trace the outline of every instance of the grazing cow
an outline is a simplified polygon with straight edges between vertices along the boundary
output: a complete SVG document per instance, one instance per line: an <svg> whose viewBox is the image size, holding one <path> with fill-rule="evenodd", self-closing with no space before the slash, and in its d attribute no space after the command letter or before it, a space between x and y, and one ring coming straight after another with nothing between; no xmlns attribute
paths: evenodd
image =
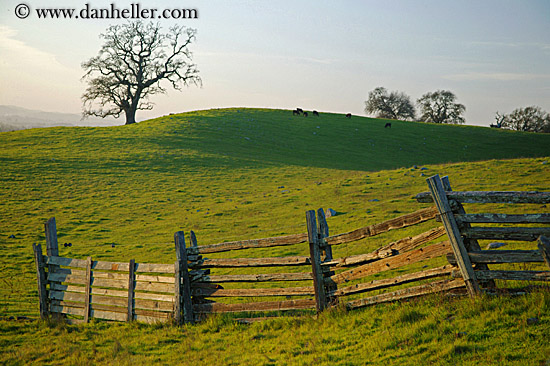
<svg viewBox="0 0 550 366"><path fill-rule="evenodd" d="M347 118L351 118L351 113L349 113L344 116Z"/></svg>
<svg viewBox="0 0 550 366"><path fill-rule="evenodd" d="M390 124L389 122L385 124L384 128L391 128L391 122Z"/></svg>
<svg viewBox="0 0 550 366"><path fill-rule="evenodd" d="M312 114L315 116L319 116L319 113L315 110L313 110Z"/></svg>
<svg viewBox="0 0 550 366"><path fill-rule="evenodd" d="M298 110L294 110L292 111L293 115L300 115L300 112Z"/></svg>
<svg viewBox="0 0 550 366"><path fill-rule="evenodd" d="M303 112L303 116L306 117L308 117L308 113L307 112Z"/></svg>
<svg viewBox="0 0 550 366"><path fill-rule="evenodd" d="M301 114L303 113L303 110L301 108L297 108L296 111Z"/></svg>

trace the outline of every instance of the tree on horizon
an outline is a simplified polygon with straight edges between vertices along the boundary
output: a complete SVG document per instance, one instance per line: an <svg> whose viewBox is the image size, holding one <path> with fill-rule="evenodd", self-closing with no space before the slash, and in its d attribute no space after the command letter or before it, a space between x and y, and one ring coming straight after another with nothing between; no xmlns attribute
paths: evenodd
<svg viewBox="0 0 550 366"><path fill-rule="evenodd" d="M81 78L87 82L88 86L81 98L83 103L83 117L94 116L103 117L112 116L117 118L124 112L127 124L136 123L135 116L137 110L151 110L154 104L148 100L151 95L166 93L166 88L160 83L165 80L176 90L181 90L182 86L202 85L198 69L192 61L192 54L189 47L195 39L196 30L182 26L171 27L167 33L162 33L160 25L151 23L145 24L138 21L130 23L110 26L99 36L105 40L98 55L81 64L86 74Z"/></svg>

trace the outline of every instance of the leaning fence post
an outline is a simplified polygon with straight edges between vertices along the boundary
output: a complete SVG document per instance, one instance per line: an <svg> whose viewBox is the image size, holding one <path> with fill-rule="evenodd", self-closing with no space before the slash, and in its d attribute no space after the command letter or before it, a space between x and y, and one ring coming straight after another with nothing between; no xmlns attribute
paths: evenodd
<svg viewBox="0 0 550 366"><path fill-rule="evenodd" d="M482 249L476 239L464 238L463 241L465 247L467 251L477 251ZM445 176L441 178L442 184L446 192L451 192L452 188L449 180L449 176ZM466 214L465 210L463 206L459 201L455 201L457 214ZM491 288L497 288L496 284L494 280L488 280L484 281L480 281L483 286L487 286ZM477 264L476 269L483 270L489 270L488 264ZM462 223L461 227L467 229L472 226L468 223Z"/></svg>
<svg viewBox="0 0 550 366"><path fill-rule="evenodd" d="M176 323L181 325L181 310L183 307L183 319L184 323L193 323L194 321L193 306L191 300L191 294L187 252L185 244L185 240L183 231L179 231L174 234L177 260L176 269L176 295L179 291L179 299L176 297Z"/></svg>
<svg viewBox="0 0 550 366"><path fill-rule="evenodd" d="M427 181L431 194L439 212L443 223L451 243L452 248L460 270L468 290L471 297L478 295L481 291L474 271L467 251L464 245L461 234L451 209L443 184L438 174L427 179Z"/></svg>
<svg viewBox="0 0 550 366"><path fill-rule="evenodd" d="M325 288L324 283L324 279L321 266L321 252L319 236L318 235L314 209L306 212L306 217L310 255L310 259L312 267L314 288L317 312L323 311L327 305Z"/></svg>
<svg viewBox="0 0 550 366"><path fill-rule="evenodd" d="M40 244L33 243L33 247L35 263L37 272L38 292L39 296L39 300L40 318L45 319L49 314L47 303L47 294L46 283L45 266L42 253L42 249Z"/></svg>

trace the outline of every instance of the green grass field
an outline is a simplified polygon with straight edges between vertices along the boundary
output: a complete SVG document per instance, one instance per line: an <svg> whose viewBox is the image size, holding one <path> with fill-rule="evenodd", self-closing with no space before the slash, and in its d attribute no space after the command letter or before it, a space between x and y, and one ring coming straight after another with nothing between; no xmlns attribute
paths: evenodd
<svg viewBox="0 0 550 366"><path fill-rule="evenodd" d="M328 220L332 233L346 231L424 208L411 197L427 189L425 178L433 174L448 175L455 190L511 190L550 191L550 148L550 135L514 132L480 127L441 125L392 121L392 129L384 129L385 120L321 113L321 117L296 117L289 111L244 108L201 111L163 117L134 125L104 128L51 128L0 133L0 317L38 315L38 303L31 243L45 243L43 224L50 216L56 216L60 243L71 242L73 247L60 249L62 256L127 261L169 263L175 260L173 232L195 230L200 244L305 232L305 210L331 207L341 214ZM314 321L308 317L279 319L249 326L235 325L229 317L216 317L200 325L180 329L172 327L97 323L80 327L1 321L0 363L98 364L163 363L186 359L202 364L312 364L419 363L542 364L550 358L549 293L543 292L516 299L452 300L435 298L403 305L389 304L353 312L333 311ZM282 255L285 249L271 249L270 255ZM538 317L537 324L527 324L527 318ZM536 207L535 212L548 212L548 207Z"/></svg>

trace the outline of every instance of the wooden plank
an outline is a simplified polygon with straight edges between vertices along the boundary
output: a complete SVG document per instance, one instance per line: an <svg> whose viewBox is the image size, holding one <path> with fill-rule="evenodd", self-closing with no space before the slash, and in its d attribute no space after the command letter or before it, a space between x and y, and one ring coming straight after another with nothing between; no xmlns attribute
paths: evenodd
<svg viewBox="0 0 550 366"><path fill-rule="evenodd" d="M284 236L256 239L228 242L221 243L188 248L189 254L197 254L214 253L253 248L266 248L270 247L292 245L307 242L307 234L295 234Z"/></svg>
<svg viewBox="0 0 550 366"><path fill-rule="evenodd" d="M540 235L550 236L550 227L472 227L470 228L464 228L461 232L465 237L475 239L500 240L527 241L536 241Z"/></svg>
<svg viewBox="0 0 550 366"><path fill-rule="evenodd" d="M231 268L254 267L268 267L289 266L310 265L310 258L306 256L289 256L287 257L274 257L252 258L227 258L203 259L202 263L193 265L193 268Z"/></svg>
<svg viewBox="0 0 550 366"><path fill-rule="evenodd" d="M138 299L147 300L161 301L166 302L173 304L174 300L174 295L158 294L153 293L135 292L134 297L137 301ZM91 292L92 296L97 294L98 295L103 295L115 297L123 297L125 302L128 295L127 291L116 290L110 289L97 288L92 287ZM52 283L50 289L50 290L70 292L83 293L86 291L84 286L63 285L56 283Z"/></svg>
<svg viewBox="0 0 550 366"><path fill-rule="evenodd" d="M531 281L550 281L550 271L517 271L495 270L476 270L476 276L480 279L484 279L491 280L495 279L506 280Z"/></svg>
<svg viewBox="0 0 550 366"><path fill-rule="evenodd" d="M134 274L135 279L136 281L153 282L158 282L162 283L175 284L174 276L150 275L144 275ZM115 272L102 272L97 270L93 272L95 278L101 278L119 280L127 280L129 275L125 273ZM72 268L59 268L55 270L55 273L60 274L66 274L71 275L85 277L86 273L85 270L81 270Z"/></svg>
<svg viewBox="0 0 550 366"><path fill-rule="evenodd" d="M122 321L126 321L127 317L127 307L125 306L102 305L104 304L93 303L91 307L91 315L95 311L107 311L122 314ZM172 316L171 312L165 312L152 310L142 309L135 309L135 318L139 315L155 316L158 317L168 318ZM66 306L76 308L80 308L84 309L84 304L80 302L75 302L63 300L51 300L53 305L62 306Z"/></svg>
<svg viewBox="0 0 550 366"><path fill-rule="evenodd" d="M166 293L174 294L174 285L166 283L146 282L140 281L135 283L135 291L146 291ZM100 287L120 289L128 290L128 280L113 280L93 277L92 280L92 286L96 287ZM72 284L78 284L85 285L86 278L56 273L48 273L48 281L55 282L62 282Z"/></svg>
<svg viewBox="0 0 550 366"><path fill-rule="evenodd" d="M445 192L440 176L436 175L427 180L433 198L446 230L451 243L452 248L459 267L471 297L479 295L481 291L465 247L463 241L460 231L454 218L454 216L446 195L454 192Z"/></svg>
<svg viewBox="0 0 550 366"><path fill-rule="evenodd" d="M419 272L411 273L387 279L375 280L366 283L362 283L338 289L329 295L335 296L344 296L395 286L417 281L435 278L438 277L449 276L456 267L450 265L446 265L441 267L431 269Z"/></svg>
<svg viewBox="0 0 550 366"><path fill-rule="evenodd" d="M181 277L181 300L177 301L176 304L181 303L183 312L183 319L184 323L194 323L194 317L193 308L191 300L191 291L189 275L187 252L184 235L184 231L179 231L174 234L176 254L180 273L178 279L178 286L180 282ZM180 313L176 313L175 316L177 320Z"/></svg>
<svg viewBox="0 0 550 366"><path fill-rule="evenodd" d="M542 257L546 263L549 268L550 268L550 240L544 236L540 236L538 239L538 247Z"/></svg>
<svg viewBox="0 0 550 366"><path fill-rule="evenodd" d="M91 309L91 317L101 319L117 321L125 321L126 317L126 313L115 312L111 311ZM66 314L71 315L83 316L84 310L83 308L77 308L59 304L60 305L53 305L52 308L58 313ZM137 321L151 322L160 321L166 321L170 318L164 313L160 313L160 312L156 314L151 314L143 315L137 313L135 317Z"/></svg>
<svg viewBox="0 0 550 366"><path fill-rule="evenodd" d="M402 228L418 224L435 218L437 211L435 207L432 207L424 209L405 215L380 223L372 225L345 233L330 236L324 239L328 245L336 245L350 242L381 234L388 231Z"/></svg>
<svg viewBox="0 0 550 366"><path fill-rule="evenodd" d="M534 223L550 223L550 213L524 214L512 214L490 213L478 213L474 214L456 214L455 219L460 223L519 223L523 224Z"/></svg>
<svg viewBox="0 0 550 366"><path fill-rule="evenodd" d="M313 274L300 272L301 273L279 273L257 274L235 275L217 275L205 276L198 282L211 283L240 282L261 282L284 281L298 281L313 280Z"/></svg>
<svg viewBox="0 0 550 366"><path fill-rule="evenodd" d="M92 274L91 269L92 263L92 259L93 258L89 257L86 260L86 266L85 289L85 297L84 318L84 322L87 323L89 322L90 310L90 298L91 296L90 291L92 280Z"/></svg>
<svg viewBox="0 0 550 366"><path fill-rule="evenodd" d="M538 250L484 250L467 253L472 263L496 264L501 263L513 263L536 262L544 262L543 258Z"/></svg>
<svg viewBox="0 0 550 366"><path fill-rule="evenodd" d="M202 297L249 297L272 296L314 296L315 292L313 287L309 286L310 287L299 287L277 288L265 288L243 289L226 289L208 288L194 287L192 290L192 295Z"/></svg>
<svg viewBox="0 0 550 366"><path fill-rule="evenodd" d="M120 297L115 297L92 294L91 299L91 305L92 309L96 305L105 305L121 307L121 312L127 307L128 303L127 299ZM173 302L169 302L148 300L144 300L136 299L135 304L135 309L152 310L156 311L173 312ZM86 294L80 293L57 291L51 291L49 297L50 299L68 302L78 302L84 304Z"/></svg>
<svg viewBox="0 0 550 366"><path fill-rule="evenodd" d="M444 227L438 227L412 237L407 237L391 243L374 251L369 253L351 256L335 259L331 261L331 266L340 267L344 267L361 264L371 261L385 258L396 255L403 252L409 251L440 237L446 234Z"/></svg>
<svg viewBox="0 0 550 366"><path fill-rule="evenodd" d="M308 238L310 253L310 257L313 276L313 285L315 293L316 307L317 312L323 311L327 306L327 299L325 289L325 285L323 273L321 266L321 251L317 229L317 225L315 215L315 211L310 210L306 212L306 219L308 234Z"/></svg>
<svg viewBox="0 0 550 366"><path fill-rule="evenodd" d="M47 318L49 313L47 305L46 273L44 269L45 265L43 259L42 249L40 244L33 243L33 248L35 264L37 275L37 280L39 299L39 305L40 317L43 319Z"/></svg>
<svg viewBox="0 0 550 366"><path fill-rule="evenodd" d="M135 273L157 273L174 274L174 269L173 264L162 264L140 263L136 263ZM93 261L92 266L92 270L99 270L118 271L129 272L129 263L119 262ZM86 261L84 260L61 257L52 257L48 256L45 263L49 264L60 265L69 267L86 268Z"/></svg>
<svg viewBox="0 0 550 366"><path fill-rule="evenodd" d="M274 311L278 311L300 309L316 309L316 301L313 299L298 299L296 300L275 301L267 302L257 302L251 303L229 304L217 303L197 304L193 306L196 313L213 313L236 312Z"/></svg>
<svg viewBox="0 0 550 366"><path fill-rule="evenodd" d="M135 266L135 260L131 259L129 263L128 286L127 312L127 321L134 321L134 300L135 276L134 272Z"/></svg>
<svg viewBox="0 0 550 366"><path fill-rule="evenodd" d="M448 200L455 200L462 203L509 203L514 204L518 203L541 204L546 204L550 203L550 192L532 192L510 191L465 191L463 192L448 192L447 194ZM430 192L423 192L415 196L415 198L418 202L425 203L429 203L434 202Z"/></svg>
<svg viewBox="0 0 550 366"><path fill-rule="evenodd" d="M399 290L352 301L346 303L346 307L349 309L353 309L386 302L408 299L416 297L463 287L466 286L462 278L451 280L444 280Z"/></svg>
<svg viewBox="0 0 550 366"><path fill-rule="evenodd" d="M451 251L449 240L421 248L398 255L362 265L358 267L339 273L330 277L330 280L338 284L344 283L350 281L368 276L377 273L395 269L407 265L421 261L441 256Z"/></svg>

